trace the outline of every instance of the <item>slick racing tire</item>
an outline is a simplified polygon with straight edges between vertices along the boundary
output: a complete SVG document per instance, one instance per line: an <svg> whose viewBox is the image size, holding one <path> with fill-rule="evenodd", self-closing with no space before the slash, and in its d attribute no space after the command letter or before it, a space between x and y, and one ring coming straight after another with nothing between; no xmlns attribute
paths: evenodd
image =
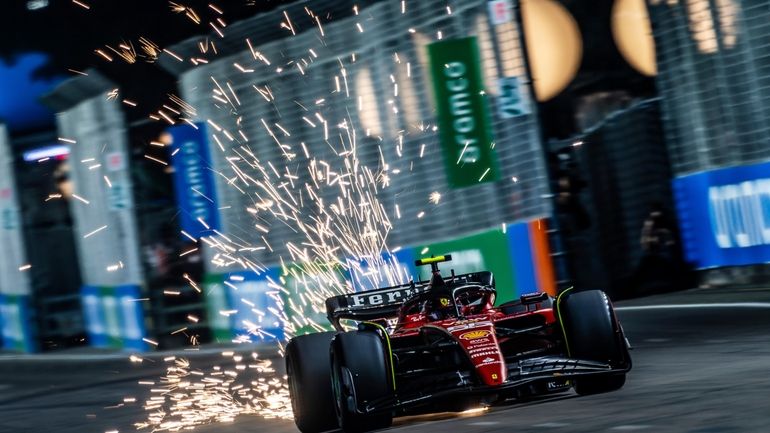
<svg viewBox="0 0 770 433"><path fill-rule="evenodd" d="M287 345L285 358L291 402L296 426L303 433L316 433L338 428L335 406L332 392L331 371L331 364L329 356L329 348L336 332L322 332L295 337Z"/></svg>
<svg viewBox="0 0 770 433"><path fill-rule="evenodd" d="M386 350L381 339L374 331L353 331L337 334L332 343L331 353L332 373L332 386L335 399L338 424L344 432L362 432L389 427L392 423L392 413L363 414L362 411L368 403L391 395L391 373L387 358L389 354Z"/></svg>
<svg viewBox="0 0 770 433"><path fill-rule="evenodd" d="M572 358L608 363L614 367L625 365L629 362L629 358L621 328L615 317L611 304L606 294L598 289L570 294L558 304L558 312L564 331L567 347L568 355ZM626 373L618 373L608 374L601 374L584 376L573 380L575 391L581 395L595 394L617 390L625 384Z"/></svg>

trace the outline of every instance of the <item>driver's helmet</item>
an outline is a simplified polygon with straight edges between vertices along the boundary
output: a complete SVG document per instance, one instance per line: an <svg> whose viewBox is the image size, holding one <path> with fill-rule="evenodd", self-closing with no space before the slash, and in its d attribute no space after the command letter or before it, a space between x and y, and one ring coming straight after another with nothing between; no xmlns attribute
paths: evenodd
<svg viewBox="0 0 770 433"><path fill-rule="evenodd" d="M422 308L422 312L430 321L443 320L447 318L456 316L456 311L455 306L450 296L442 294L440 295L434 296L424 301Z"/></svg>

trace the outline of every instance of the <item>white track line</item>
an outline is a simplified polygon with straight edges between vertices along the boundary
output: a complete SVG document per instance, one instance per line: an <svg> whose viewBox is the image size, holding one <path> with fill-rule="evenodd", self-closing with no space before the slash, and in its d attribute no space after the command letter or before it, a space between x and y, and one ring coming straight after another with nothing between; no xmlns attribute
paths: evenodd
<svg viewBox="0 0 770 433"><path fill-rule="evenodd" d="M691 304L667 304L655 305L633 306L618 306L614 308L617 311L638 311L664 309L687 309L710 308L770 308L770 302L744 302L742 303L713 303Z"/></svg>
<svg viewBox="0 0 770 433"><path fill-rule="evenodd" d="M122 360L129 361L129 356L134 355L149 361L156 361L160 358L168 356L175 356L183 358L193 358L201 356L215 355L219 353L232 351L237 352L245 352L252 351L257 352L267 360L273 357L271 349L277 354L278 345L271 343L262 343L253 345L243 344L242 346L212 347L190 350L179 349L150 352L141 352L125 351L112 353L96 354L64 354L48 353L26 354L0 354L0 362L7 361L29 361L54 362L83 361L101 361Z"/></svg>

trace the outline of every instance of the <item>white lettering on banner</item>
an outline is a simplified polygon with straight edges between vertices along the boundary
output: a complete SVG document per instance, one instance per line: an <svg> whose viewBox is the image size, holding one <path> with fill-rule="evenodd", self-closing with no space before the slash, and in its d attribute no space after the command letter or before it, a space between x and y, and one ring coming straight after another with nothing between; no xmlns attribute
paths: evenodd
<svg viewBox="0 0 770 433"><path fill-rule="evenodd" d="M469 82L465 77L467 70L466 66L460 62L449 62L444 69L445 76L451 79L446 81L446 88L452 93L449 98L450 112L454 118L452 122L455 138L455 142L458 146L458 154L461 154L460 162L467 163L473 163L477 161L481 154L478 142L475 138L466 136L473 132L476 128L475 120L472 113L471 100L472 95L468 92Z"/></svg>
<svg viewBox="0 0 770 433"><path fill-rule="evenodd" d="M105 333L105 327L100 315L100 299L95 295L86 295L82 297L86 318L86 325L90 333L97 335L101 335Z"/></svg>
<svg viewBox="0 0 770 433"><path fill-rule="evenodd" d="M113 338L120 338L121 334L121 327L118 316L119 314L117 307L117 299L113 296L106 296L102 298L102 302L105 313L105 322L107 335Z"/></svg>
<svg viewBox="0 0 770 433"><path fill-rule="evenodd" d="M106 164L107 170L113 172L122 170L126 168L125 155L122 151L116 151L115 152L111 152L106 155Z"/></svg>
<svg viewBox="0 0 770 433"><path fill-rule="evenodd" d="M114 180L110 188L107 189L107 198L108 210L115 211L129 208L130 204L129 190L123 182L118 180Z"/></svg>
<svg viewBox="0 0 770 433"><path fill-rule="evenodd" d="M496 25L504 24L513 20L513 16L511 4L511 0L491 0L488 4L491 24Z"/></svg>
<svg viewBox="0 0 770 433"><path fill-rule="evenodd" d="M198 143L195 141L185 141L182 145L183 166L188 185L188 189L186 192L187 202L191 208L189 210L194 220L199 218L205 221L209 219L207 199L200 194L207 194L204 178L203 168L200 163Z"/></svg>
<svg viewBox="0 0 770 433"><path fill-rule="evenodd" d="M142 313L137 309L141 308L140 304L135 301L134 297L128 296L122 296L120 299L120 305L122 310L123 324L123 331L124 337L130 340L137 340L143 337L138 317Z"/></svg>
<svg viewBox="0 0 770 433"><path fill-rule="evenodd" d="M7 339L17 342L22 341L24 336L21 324L22 324L20 307L16 304L7 304L3 305L0 305L0 315L4 318L3 322L2 335Z"/></svg>
<svg viewBox="0 0 770 433"><path fill-rule="evenodd" d="M709 207L713 234L717 245L721 248L742 248L770 244L770 178L719 186L713 186L709 188Z"/></svg>
<svg viewBox="0 0 770 433"><path fill-rule="evenodd" d="M529 114L530 112L528 101L522 85L520 83L518 77L502 77L498 79L498 85L500 90L500 94L498 100L500 116L504 118L512 118L517 116Z"/></svg>

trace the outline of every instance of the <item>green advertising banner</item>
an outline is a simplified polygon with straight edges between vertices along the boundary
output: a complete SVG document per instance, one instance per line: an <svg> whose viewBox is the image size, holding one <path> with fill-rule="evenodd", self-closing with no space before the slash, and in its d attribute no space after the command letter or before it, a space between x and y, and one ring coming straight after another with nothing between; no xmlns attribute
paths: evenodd
<svg viewBox="0 0 770 433"><path fill-rule="evenodd" d="M303 269L300 265L288 264L282 269L285 273L281 275L281 282L288 293L282 291L281 295L285 305L284 310L288 318L294 325L291 334L300 335L324 330L328 331L333 330L326 317L325 302L326 298L339 294L337 288L345 286L346 275L341 270L333 270L325 265L320 265L324 270L315 271L308 269Z"/></svg>
<svg viewBox="0 0 770 433"><path fill-rule="evenodd" d="M459 188L496 180L498 175L493 147L494 145L481 72L479 52L475 36L436 42L428 46L431 73L437 110L439 130L448 181L451 187Z"/></svg>
<svg viewBox="0 0 770 433"><path fill-rule="evenodd" d="M108 347L117 348L122 348L120 310L114 287L99 287L99 292L104 313L104 323Z"/></svg>
<svg viewBox="0 0 770 433"><path fill-rule="evenodd" d="M229 310L232 308L227 296L227 287L224 285L225 275L218 275L208 274L204 277L205 301L209 327L211 329L213 338L218 342L226 342L231 341L234 335L233 328L230 317L222 314L221 312Z"/></svg>

